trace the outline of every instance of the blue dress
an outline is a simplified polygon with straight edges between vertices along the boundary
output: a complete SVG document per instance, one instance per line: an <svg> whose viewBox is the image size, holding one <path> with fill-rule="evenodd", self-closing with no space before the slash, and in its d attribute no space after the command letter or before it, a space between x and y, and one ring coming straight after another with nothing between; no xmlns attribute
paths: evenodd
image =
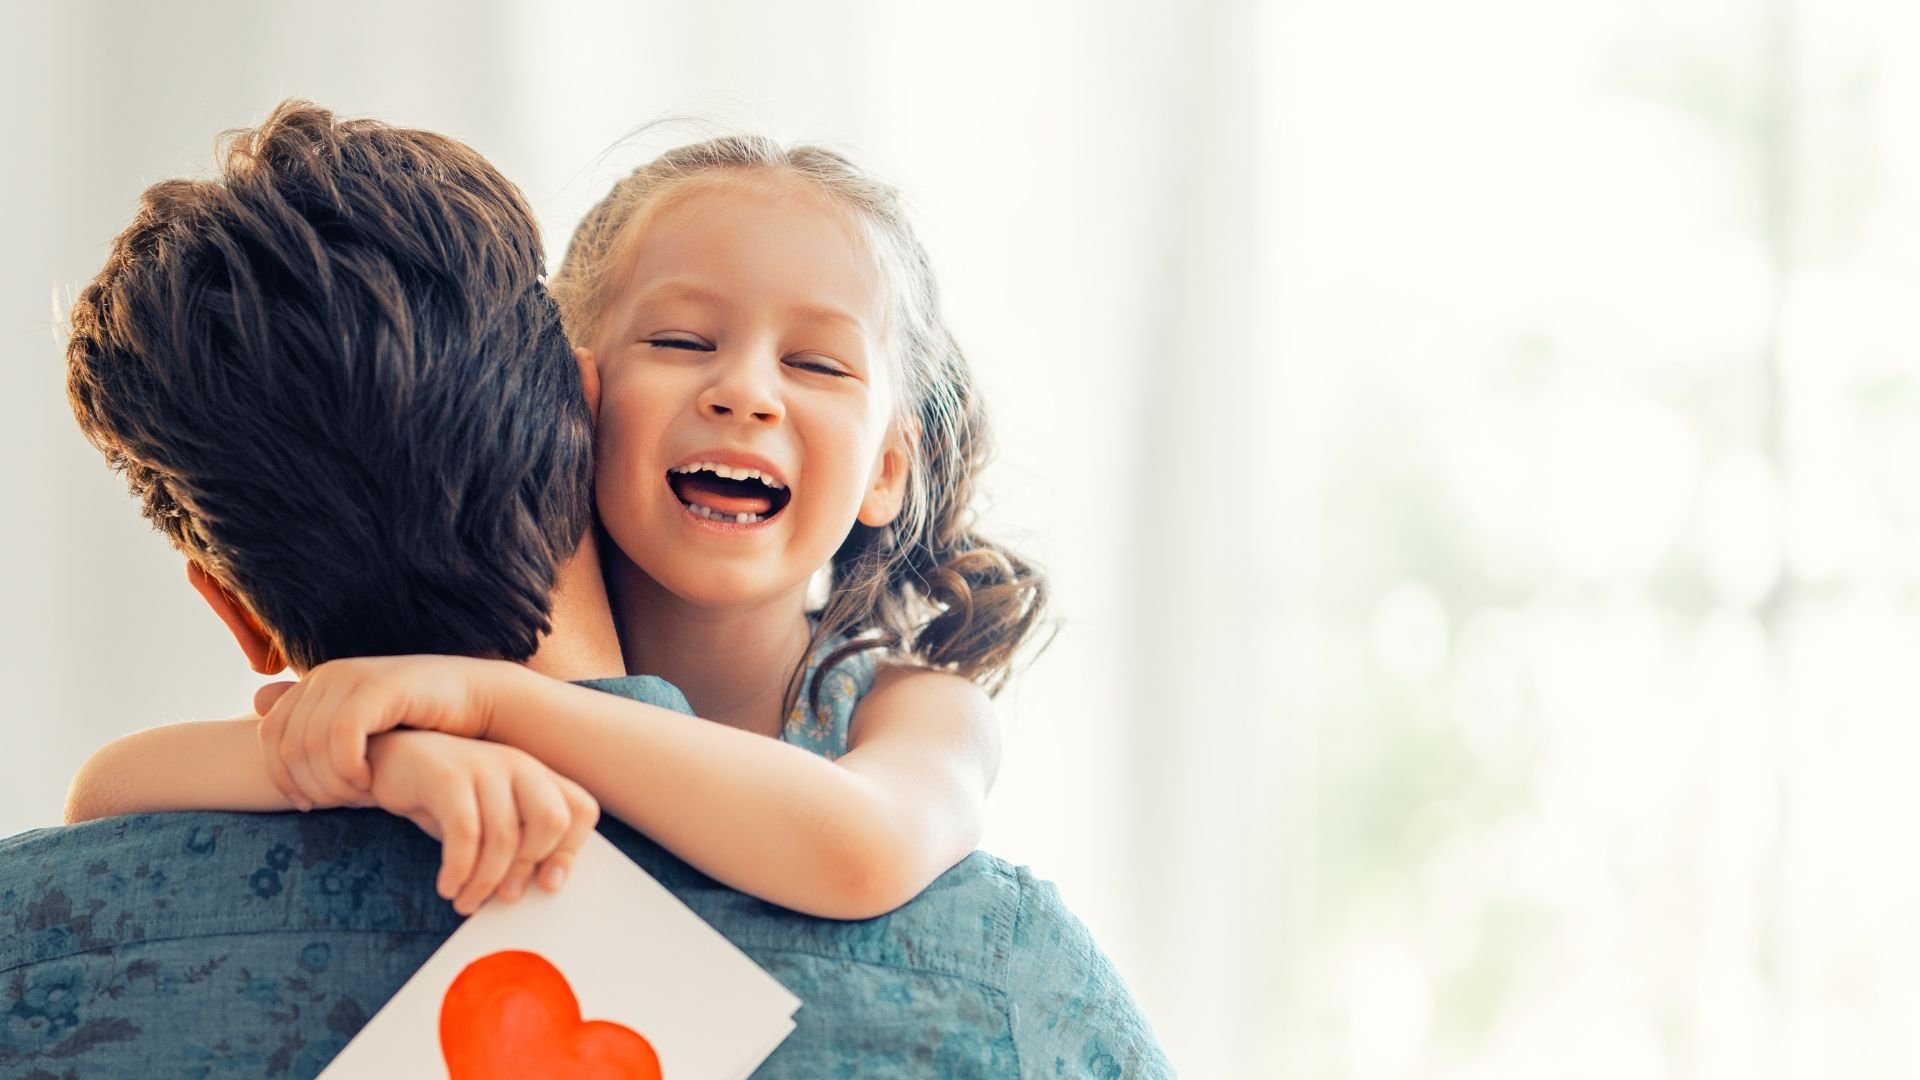
<svg viewBox="0 0 1920 1080"><path fill-rule="evenodd" d="M811 706L813 683L819 665L850 639L843 636L824 641L810 656L795 705L785 719L781 739L834 761L848 751L848 731L854 707L873 685L881 649L870 649L854 654L834 666L821 683L818 709Z"/></svg>
<svg viewBox="0 0 1920 1080"><path fill-rule="evenodd" d="M796 702L784 722L780 739L834 761L847 753L849 728L854 709L874 683L881 649L871 649L856 653L835 665L821 684L818 709L811 705L812 682L821 663L850 639L840 635L824 642L810 654ZM580 680L580 685L619 696L633 697L677 711L693 712L677 689L653 676L628 676L622 677Z"/></svg>

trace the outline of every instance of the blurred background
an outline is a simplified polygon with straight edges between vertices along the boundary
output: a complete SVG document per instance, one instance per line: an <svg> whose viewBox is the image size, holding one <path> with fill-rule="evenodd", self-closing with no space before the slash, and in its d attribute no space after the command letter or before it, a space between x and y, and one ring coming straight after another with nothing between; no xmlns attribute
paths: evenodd
<svg viewBox="0 0 1920 1080"><path fill-rule="evenodd" d="M66 780L94 746L143 724L242 713L258 680L73 423L63 395L59 319L150 181L209 170L213 138L291 96L465 138L521 184L542 217L555 261L576 218L626 169L663 147L627 136L670 113L840 146L906 189L1000 430L987 521L1053 568L1062 633L1002 702L1009 742L987 847L1055 879L1128 979L1182 1071L1195 1077L1711 1078L1920 1076L1920 874L1901 835L1920 815L1920 325L1920 9L1886 0L1167 2L917 5L866 3L344 3L0 7L0 221L0 486L6 610L0 834L57 823Z"/></svg>

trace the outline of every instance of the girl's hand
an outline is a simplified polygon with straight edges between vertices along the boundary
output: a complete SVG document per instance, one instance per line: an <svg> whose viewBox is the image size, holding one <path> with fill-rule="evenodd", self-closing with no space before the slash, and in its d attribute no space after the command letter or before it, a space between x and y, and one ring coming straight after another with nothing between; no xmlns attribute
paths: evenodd
<svg viewBox="0 0 1920 1080"><path fill-rule="evenodd" d="M491 720L493 689L501 680L529 674L522 667L507 662L448 656L393 656L335 660L315 667L299 682L270 683L255 693L255 709L262 717L258 730L267 770L275 786L302 810L364 801L374 778L366 757L369 737L403 726L477 739L486 737Z"/></svg>
<svg viewBox="0 0 1920 1080"><path fill-rule="evenodd" d="M498 744L431 732L402 731L380 736L371 743L373 804L412 821L443 844L443 859L436 890L463 915L470 914L495 893L508 901L517 900L537 874L541 887L556 892L599 818L599 804L583 788L522 751Z"/></svg>

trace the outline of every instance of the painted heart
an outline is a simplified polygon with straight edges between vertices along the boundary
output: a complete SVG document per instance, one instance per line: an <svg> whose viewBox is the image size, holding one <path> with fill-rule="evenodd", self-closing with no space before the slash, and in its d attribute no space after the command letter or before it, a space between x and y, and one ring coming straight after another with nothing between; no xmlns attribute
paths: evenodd
<svg viewBox="0 0 1920 1080"><path fill-rule="evenodd" d="M564 974L540 954L515 950L492 953L468 965L447 989L440 1016L440 1042L451 1080L532 1080L549 1077L570 1080L660 1080L662 1075L657 1056L646 1038L624 1026L606 1021L583 1022L576 996Z"/></svg>

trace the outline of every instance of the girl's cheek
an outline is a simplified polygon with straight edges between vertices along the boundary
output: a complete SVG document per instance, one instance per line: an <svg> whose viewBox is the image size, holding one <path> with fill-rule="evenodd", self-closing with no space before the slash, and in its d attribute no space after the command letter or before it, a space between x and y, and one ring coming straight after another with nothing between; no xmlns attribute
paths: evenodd
<svg viewBox="0 0 1920 1080"><path fill-rule="evenodd" d="M603 438L609 433L625 437L643 429L654 421L647 406L649 396L644 386L634 379L623 379L615 386L607 388L602 397L599 423Z"/></svg>

